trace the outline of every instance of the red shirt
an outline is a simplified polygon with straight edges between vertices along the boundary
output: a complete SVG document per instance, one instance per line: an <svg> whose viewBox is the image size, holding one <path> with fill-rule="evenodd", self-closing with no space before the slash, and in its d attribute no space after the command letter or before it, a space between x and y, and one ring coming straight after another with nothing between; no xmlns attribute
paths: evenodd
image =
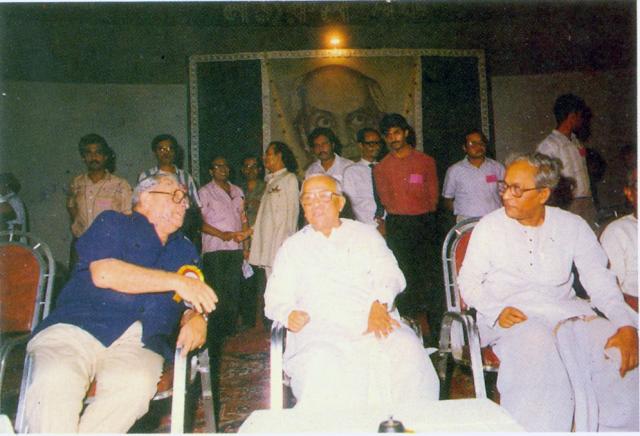
<svg viewBox="0 0 640 436"><path fill-rule="evenodd" d="M412 150L410 154L403 158L399 158L391 151L379 164L374 167L374 174L377 192L387 212L396 215L418 215L436 211L439 192L435 160L431 157L419 151Z"/></svg>

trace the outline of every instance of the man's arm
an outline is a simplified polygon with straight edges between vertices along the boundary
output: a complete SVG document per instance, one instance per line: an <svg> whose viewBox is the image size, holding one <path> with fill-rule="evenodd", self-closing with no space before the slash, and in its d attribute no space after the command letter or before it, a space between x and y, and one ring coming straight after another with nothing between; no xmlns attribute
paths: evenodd
<svg viewBox="0 0 640 436"><path fill-rule="evenodd" d="M388 311L387 304L383 304L376 300L371 305L369 313L367 329L364 334L374 333L377 338L386 337L396 328L400 327L400 323L389 315Z"/></svg>
<svg viewBox="0 0 640 436"><path fill-rule="evenodd" d="M454 200L453 198L449 198L443 197L445 209L451 212L453 212L454 208Z"/></svg>
<svg viewBox="0 0 640 436"><path fill-rule="evenodd" d="M198 312L210 312L214 310L218 299L215 293L209 286L197 279L187 277L171 272L143 267L112 258L94 261L90 263L90 271L93 282L99 288L109 288L122 293L135 294L175 291L186 301L192 304Z"/></svg>
<svg viewBox="0 0 640 436"><path fill-rule="evenodd" d="M184 312L180 322L180 330L177 342L177 347L182 348L181 355L186 356L190 351L200 347L205 343L207 335L207 322L202 315L190 309Z"/></svg>

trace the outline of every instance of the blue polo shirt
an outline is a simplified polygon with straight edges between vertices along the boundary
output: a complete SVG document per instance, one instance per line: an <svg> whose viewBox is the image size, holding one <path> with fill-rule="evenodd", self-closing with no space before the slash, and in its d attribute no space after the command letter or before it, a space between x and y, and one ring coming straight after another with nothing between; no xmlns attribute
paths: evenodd
<svg viewBox="0 0 640 436"><path fill-rule="evenodd" d="M169 271L176 271L185 264L198 264L198 254L192 243L179 232L172 234L163 246L152 224L142 215L136 212L126 215L113 211L105 211L96 218L90 227L76 242L78 260L70 280L62 290L54 310L38 327L34 334L53 324L64 323L75 325L90 333L107 348L129 327L136 321L140 321L143 327L142 340L145 347L172 360L175 347L175 333L180 317L186 308L183 303L176 303L173 299L174 291L140 294L129 294L94 286L88 265L97 260L112 258L144 267Z"/></svg>

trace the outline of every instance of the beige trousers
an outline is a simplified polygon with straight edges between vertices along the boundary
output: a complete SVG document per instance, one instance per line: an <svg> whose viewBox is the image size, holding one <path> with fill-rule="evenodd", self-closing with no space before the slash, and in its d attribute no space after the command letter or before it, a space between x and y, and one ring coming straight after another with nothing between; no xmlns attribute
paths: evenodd
<svg viewBox="0 0 640 436"><path fill-rule="evenodd" d="M126 433L136 420L148 411L149 403L155 393L162 370L163 357L143 347L141 340L142 326L140 322L134 322L110 347L104 347L98 340L81 328L67 324L55 324L38 333L29 343L27 349L33 356L33 377L26 394L26 415L29 433ZM90 383L95 378L98 382L94 401L88 405L82 414L83 402Z"/></svg>

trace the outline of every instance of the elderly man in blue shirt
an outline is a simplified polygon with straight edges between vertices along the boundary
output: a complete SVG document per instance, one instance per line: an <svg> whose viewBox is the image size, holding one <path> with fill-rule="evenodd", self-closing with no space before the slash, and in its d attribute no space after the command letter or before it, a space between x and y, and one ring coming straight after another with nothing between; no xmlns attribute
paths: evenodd
<svg viewBox="0 0 640 436"><path fill-rule="evenodd" d="M178 230L182 224L188 203L188 196L174 175L157 175L141 181L133 193L133 214L127 215L112 211L103 212L77 241L78 260L70 280L62 290L55 309L40 325L27 347L34 360L34 373L26 398L26 412L29 430L38 433L125 433L147 410L161 374L164 358L172 358L174 334L180 323L177 345L185 353L202 345L206 338L206 313L214 309L217 298L212 289L201 281L176 273L182 266L197 263L198 255L193 245ZM84 397L90 382L95 378L98 384L94 401L82 411ZM187 308L185 301L191 304L192 309Z"/></svg>

